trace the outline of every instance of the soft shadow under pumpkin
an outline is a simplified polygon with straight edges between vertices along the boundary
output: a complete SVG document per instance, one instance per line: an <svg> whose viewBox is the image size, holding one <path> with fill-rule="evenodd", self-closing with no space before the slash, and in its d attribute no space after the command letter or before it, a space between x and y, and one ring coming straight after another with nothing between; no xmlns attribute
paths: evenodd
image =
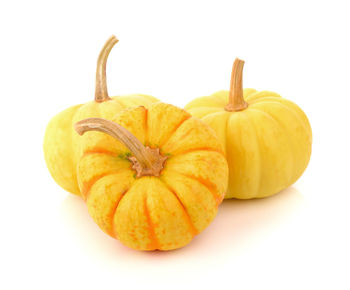
<svg viewBox="0 0 350 290"><path fill-rule="evenodd" d="M226 200L220 205L218 214L212 224L199 235L194 238L192 242L183 248L170 251L163 251L141 252L130 249L103 233L93 221L89 215L85 205L80 198L72 195L67 195L61 206L61 212L65 226L67 226L78 243L84 245L88 252L100 256L101 254L107 259L111 261L117 259L121 262L124 262L132 257L137 260L152 256L152 259L162 260L171 257L175 258L194 257L199 255L220 256L224 257L229 252L240 252L246 247L256 243L275 228L282 225L295 215L303 206L305 202L304 196L294 187L290 187L271 197L262 199L242 200L232 199Z"/></svg>

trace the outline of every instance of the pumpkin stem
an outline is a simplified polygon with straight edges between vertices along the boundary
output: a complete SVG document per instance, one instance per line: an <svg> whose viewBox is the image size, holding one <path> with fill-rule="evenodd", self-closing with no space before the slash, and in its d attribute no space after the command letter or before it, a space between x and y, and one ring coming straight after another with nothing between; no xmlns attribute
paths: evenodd
<svg viewBox="0 0 350 290"><path fill-rule="evenodd" d="M117 123L101 118L88 118L78 122L73 126L80 136L81 135L88 131L98 131L103 132L115 138L126 146L131 151L133 156L127 158L133 163L133 169L137 172L136 177L147 176L159 176L164 167L164 163L167 158L168 157L160 155L159 148L152 148L144 146L132 133Z"/></svg>
<svg viewBox="0 0 350 290"><path fill-rule="evenodd" d="M118 41L118 40L113 34L107 41L103 47L99 55L97 63L96 75L95 96L95 101L98 102L103 102L109 100L110 98L108 95L106 77L106 65L108 56L110 52L113 47Z"/></svg>
<svg viewBox="0 0 350 290"><path fill-rule="evenodd" d="M244 61L237 58L236 58L234 62L231 77L231 79L229 97L229 103L225 106L225 110L230 112L243 110L247 108L248 106L243 97L243 80L242 75L243 71Z"/></svg>

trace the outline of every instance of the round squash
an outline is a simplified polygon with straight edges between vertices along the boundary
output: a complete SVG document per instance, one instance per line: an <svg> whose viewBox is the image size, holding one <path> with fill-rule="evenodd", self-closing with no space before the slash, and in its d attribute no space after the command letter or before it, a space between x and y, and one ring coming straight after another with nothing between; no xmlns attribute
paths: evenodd
<svg viewBox="0 0 350 290"><path fill-rule="evenodd" d="M164 103L155 103L147 109L142 106L122 111L111 121L98 118L91 118L78 122L75 126L78 133L82 135L82 156L78 163L78 180L82 195L86 201L89 213L102 230L111 236L118 239L127 246L139 250L170 250L185 246L212 221L216 214L218 206L224 198L228 181L228 167L222 147L213 130L201 120L194 118L184 110Z"/></svg>
<svg viewBox="0 0 350 290"><path fill-rule="evenodd" d="M108 56L112 48L118 41L116 37L112 36L106 43L100 53L97 64L95 97L94 101L79 105L73 106L61 112L51 119L46 129L44 140L44 155L47 166L53 178L61 187L70 192L75 194L80 195L76 174L77 159L80 151L79 146L80 139L74 131L73 124L80 120L90 117L101 117L107 119L112 119L116 113L127 107L140 105L149 106L150 104L159 101L151 96L138 94L132 95L113 97L108 96L106 81L106 64Z"/></svg>
<svg viewBox="0 0 350 290"><path fill-rule="evenodd" d="M229 166L229 185L225 198L233 198L246 199L267 197L277 193L291 185L300 177L307 166L311 155L312 135L310 124L304 112L295 104L270 91L257 91L253 89L242 89L242 81L243 61L236 59L233 66L230 91L220 91L212 95L195 99L185 107L192 115L200 118L212 127L216 132L224 148Z"/></svg>

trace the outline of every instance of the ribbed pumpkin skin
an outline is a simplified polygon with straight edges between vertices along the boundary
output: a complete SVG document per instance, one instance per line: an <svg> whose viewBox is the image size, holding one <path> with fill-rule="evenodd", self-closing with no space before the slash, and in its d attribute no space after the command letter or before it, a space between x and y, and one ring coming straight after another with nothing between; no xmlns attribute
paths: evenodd
<svg viewBox="0 0 350 290"><path fill-rule="evenodd" d="M229 96L229 91L220 91L210 96L195 99L185 107L192 115L200 118L212 127L216 132L224 147L229 167L229 185L225 198L234 198L245 199L266 197L277 193L294 183L302 174L307 166L311 155L312 133L309 122L305 114L297 105L275 93L267 91L258 92L253 89L245 89L243 94L248 106L244 111L228 112L224 108L228 102Z"/></svg>
<svg viewBox="0 0 350 290"><path fill-rule="evenodd" d="M81 137L83 154L78 164L78 175L79 185L83 196L87 203L89 213L102 230L111 236L118 239L127 246L139 250L169 250L179 248L189 243L193 237L207 227L216 215L218 206L223 199L227 188L228 178L228 166L220 143L212 129L199 119L191 117L186 111L163 103L156 103L147 108L139 107L122 111L113 121L126 128L145 145L154 148L159 148L162 155L168 157L159 177L151 176L145 176L137 178L130 162L127 158L131 153L127 148L114 138L104 133L98 132L87 132Z"/></svg>
<svg viewBox="0 0 350 290"><path fill-rule="evenodd" d="M51 119L46 129L44 140L44 155L47 166L54 180L64 189L74 194L80 195L76 173L77 163L77 159L80 153L80 143L81 139L74 130L73 126L76 122L89 117L99 117L111 120L116 114L125 108L132 106L144 105L146 107L153 103L159 101L155 98L147 95L128 95L126 96L112 97L111 100L100 102L92 101L82 105L73 106L61 112Z"/></svg>

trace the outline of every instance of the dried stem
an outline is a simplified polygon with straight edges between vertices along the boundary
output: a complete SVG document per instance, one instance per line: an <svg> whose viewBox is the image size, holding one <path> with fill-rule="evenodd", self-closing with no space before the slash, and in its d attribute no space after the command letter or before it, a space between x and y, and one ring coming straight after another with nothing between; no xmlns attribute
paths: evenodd
<svg viewBox="0 0 350 290"><path fill-rule="evenodd" d="M248 106L243 97L243 77L242 75L243 71L244 61L237 58L236 58L234 62L231 76L231 80L229 96L229 103L226 105L225 110L230 112L243 110L247 108Z"/></svg>
<svg viewBox="0 0 350 290"><path fill-rule="evenodd" d="M167 158L166 156L162 156L159 151L159 148L154 149L149 147L145 147L133 134L126 129L120 125L111 121L105 119L97 118L88 118L77 122L74 126L75 130L81 135L88 131L98 131L103 132L115 138L119 141L123 143L131 152L133 156L128 159L133 162L133 169L135 169L137 173L137 177L145 176L146 175L159 176L161 171L164 167L164 163Z"/></svg>
<svg viewBox="0 0 350 290"><path fill-rule="evenodd" d="M103 102L110 99L108 95L106 77L106 65L108 56L110 52L113 47L118 41L118 40L113 34L107 41L103 47L99 55L97 63L96 76L95 97L95 101L98 102Z"/></svg>

